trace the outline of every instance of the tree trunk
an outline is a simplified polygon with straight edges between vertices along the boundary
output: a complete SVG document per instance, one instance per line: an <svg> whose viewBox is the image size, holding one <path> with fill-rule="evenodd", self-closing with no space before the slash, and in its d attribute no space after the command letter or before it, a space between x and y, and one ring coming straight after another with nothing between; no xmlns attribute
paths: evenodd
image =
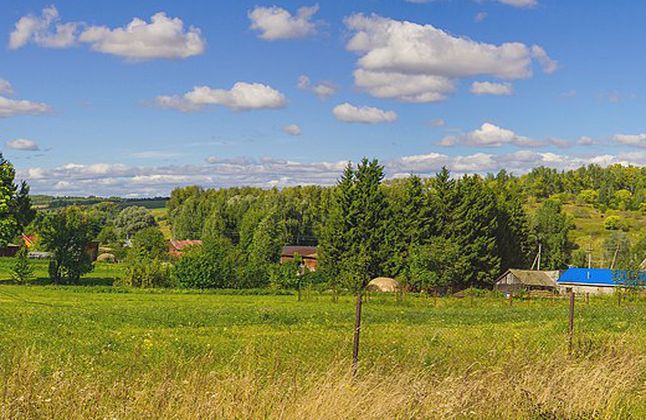
<svg viewBox="0 0 646 420"><path fill-rule="evenodd" d="M362 297L362 293L358 293L357 296L355 308L355 324L353 346L352 376L355 377L357 373L358 366L359 352L359 345L361 326Z"/></svg>

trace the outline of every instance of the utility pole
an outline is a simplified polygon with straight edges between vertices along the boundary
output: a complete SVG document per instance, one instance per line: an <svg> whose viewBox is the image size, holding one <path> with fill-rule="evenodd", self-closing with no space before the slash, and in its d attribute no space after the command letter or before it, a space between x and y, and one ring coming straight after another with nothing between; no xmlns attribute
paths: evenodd
<svg viewBox="0 0 646 420"><path fill-rule="evenodd" d="M538 263L537 268L539 272L541 269L542 245L542 243L539 243L538 256Z"/></svg>

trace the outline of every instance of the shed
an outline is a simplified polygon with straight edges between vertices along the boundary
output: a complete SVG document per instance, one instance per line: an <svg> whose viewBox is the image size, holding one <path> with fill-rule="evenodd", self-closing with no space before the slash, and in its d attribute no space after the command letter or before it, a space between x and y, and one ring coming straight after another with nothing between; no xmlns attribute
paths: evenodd
<svg viewBox="0 0 646 420"><path fill-rule="evenodd" d="M370 281L367 286L367 291L382 292L395 292L400 290L400 285L398 281L392 278L384 277L379 277Z"/></svg>
<svg viewBox="0 0 646 420"><path fill-rule="evenodd" d="M507 293L512 292L516 292L522 290L557 290L557 285L556 281L560 273L557 271L542 271L513 269L509 269L499 277L494 285L494 289Z"/></svg>
<svg viewBox="0 0 646 420"><path fill-rule="evenodd" d="M317 267L317 248L313 246L284 246L281 251L280 260L281 264L286 262L293 261L296 255L299 255L302 259L304 264L309 271L316 271Z"/></svg>
<svg viewBox="0 0 646 420"><path fill-rule="evenodd" d="M559 292L564 293L571 291L578 293L603 294L610 294L614 292L617 287L621 288L626 287L635 282L646 284L646 271L632 272L624 270L615 270L603 268L569 268L562 273L557 282Z"/></svg>

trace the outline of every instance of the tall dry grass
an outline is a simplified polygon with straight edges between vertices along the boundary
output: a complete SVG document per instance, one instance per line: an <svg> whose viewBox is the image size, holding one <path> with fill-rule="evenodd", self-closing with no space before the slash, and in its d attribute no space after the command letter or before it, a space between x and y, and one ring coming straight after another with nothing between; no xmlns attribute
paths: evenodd
<svg viewBox="0 0 646 420"><path fill-rule="evenodd" d="M92 372L82 372L70 365L51 372L37 352L27 352L2 369L0 418L214 418L251 419L256 418L289 419L486 418L646 418L646 355L619 348L602 357L580 358L560 354L529 358L519 354L489 367L472 366L464 371L438 374L412 366L364 369L354 381L348 374L347 363L333 365L325 372L274 369L274 371L261 373L253 368L253 361L225 372L210 372L200 367L210 365L209 354L181 369L166 369L134 374L124 371L119 376L108 378Z"/></svg>

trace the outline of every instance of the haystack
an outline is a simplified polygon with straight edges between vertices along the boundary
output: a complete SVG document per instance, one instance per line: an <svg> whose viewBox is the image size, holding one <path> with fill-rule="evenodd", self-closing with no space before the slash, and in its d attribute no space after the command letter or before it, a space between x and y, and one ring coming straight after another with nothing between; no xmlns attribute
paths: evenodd
<svg viewBox="0 0 646 420"><path fill-rule="evenodd" d="M395 292L400 290L400 285L395 279L386 277L379 277L370 281L367 287L367 291L380 292Z"/></svg>
<svg viewBox="0 0 646 420"><path fill-rule="evenodd" d="M117 262L116 256L114 254L108 253L101 253L97 258L98 262L115 263Z"/></svg>

